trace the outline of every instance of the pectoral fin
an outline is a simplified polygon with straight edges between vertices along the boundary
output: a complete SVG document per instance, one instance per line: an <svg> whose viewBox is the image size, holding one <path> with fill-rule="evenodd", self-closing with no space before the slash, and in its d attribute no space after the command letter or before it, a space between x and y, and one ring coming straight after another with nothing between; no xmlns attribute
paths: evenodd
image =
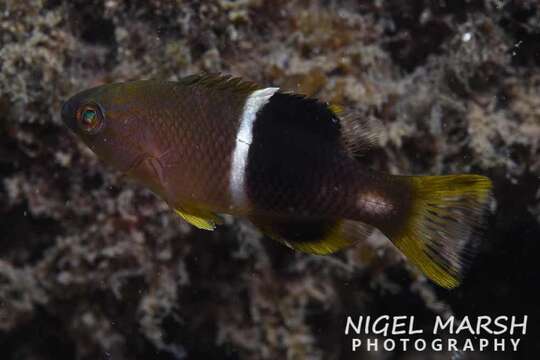
<svg viewBox="0 0 540 360"><path fill-rule="evenodd" d="M192 225L200 229L212 231L214 230L217 224L223 223L219 216L213 213L208 211L194 210L193 209L187 210L184 208L174 208L175 213L181 217L187 222Z"/></svg>
<svg viewBox="0 0 540 360"><path fill-rule="evenodd" d="M268 236L298 251L319 255L327 255L352 245L361 240L366 238L371 234L373 227L363 223L355 221L328 219L305 219L261 218L250 218L250 220Z"/></svg>

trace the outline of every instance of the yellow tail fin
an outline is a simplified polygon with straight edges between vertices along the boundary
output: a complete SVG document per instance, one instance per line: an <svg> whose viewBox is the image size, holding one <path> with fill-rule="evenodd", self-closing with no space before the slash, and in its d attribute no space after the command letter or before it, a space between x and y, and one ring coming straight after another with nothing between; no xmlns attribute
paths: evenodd
<svg viewBox="0 0 540 360"><path fill-rule="evenodd" d="M411 212L408 216L404 226L390 237L393 242L426 276L439 285L446 288L453 288L458 286L464 271L470 262L477 246L484 220L485 209L490 198L491 182L487 177L476 175L451 175L449 176L421 176L407 177L413 188Z"/></svg>

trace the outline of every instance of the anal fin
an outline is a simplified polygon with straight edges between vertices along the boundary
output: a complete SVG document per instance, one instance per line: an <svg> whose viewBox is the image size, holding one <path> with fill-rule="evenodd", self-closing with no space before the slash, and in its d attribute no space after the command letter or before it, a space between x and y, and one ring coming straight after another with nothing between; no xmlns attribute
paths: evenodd
<svg viewBox="0 0 540 360"><path fill-rule="evenodd" d="M251 222L267 235L272 238L298 251L319 255L327 255L348 247L366 238L371 234L373 227L358 221L327 219L304 219L270 218L250 217Z"/></svg>
<svg viewBox="0 0 540 360"><path fill-rule="evenodd" d="M214 230L217 224L221 224L222 222L221 218L217 215L211 212L207 211L197 210L191 209L187 210L184 208L174 208L175 213L181 217L187 222L192 225L200 229L212 231Z"/></svg>

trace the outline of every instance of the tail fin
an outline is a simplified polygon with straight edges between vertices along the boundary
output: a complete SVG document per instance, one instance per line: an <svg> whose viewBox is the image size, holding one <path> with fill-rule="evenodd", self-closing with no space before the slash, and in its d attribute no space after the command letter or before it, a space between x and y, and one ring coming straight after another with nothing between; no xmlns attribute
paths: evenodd
<svg viewBox="0 0 540 360"><path fill-rule="evenodd" d="M391 236L392 241L426 276L439 285L446 288L453 288L458 286L463 274L476 251L483 226L485 209L490 198L491 182L488 178L477 175L452 175L448 176L414 176L405 178L412 184L413 191L411 212L402 228Z"/></svg>

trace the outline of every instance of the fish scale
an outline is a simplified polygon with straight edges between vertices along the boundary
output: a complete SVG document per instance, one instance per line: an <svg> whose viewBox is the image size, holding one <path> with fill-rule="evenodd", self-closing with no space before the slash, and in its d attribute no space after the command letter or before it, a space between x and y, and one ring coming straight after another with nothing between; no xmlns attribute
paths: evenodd
<svg viewBox="0 0 540 360"><path fill-rule="evenodd" d="M428 278L443 287L452 288L458 285L471 261L481 239L486 209L491 197L491 181L481 175L399 176L375 172L357 160L375 143L375 134L366 121L341 112L340 108L305 96L280 91L274 87L263 88L251 82L221 75L195 75L173 82L149 80L110 84L83 91L69 99L62 107L62 120L106 163L148 187L171 206L178 215L198 228L212 230L219 221L217 214L224 213L247 218L267 235L297 250L319 255L326 255L363 241L376 228L389 238Z"/></svg>

